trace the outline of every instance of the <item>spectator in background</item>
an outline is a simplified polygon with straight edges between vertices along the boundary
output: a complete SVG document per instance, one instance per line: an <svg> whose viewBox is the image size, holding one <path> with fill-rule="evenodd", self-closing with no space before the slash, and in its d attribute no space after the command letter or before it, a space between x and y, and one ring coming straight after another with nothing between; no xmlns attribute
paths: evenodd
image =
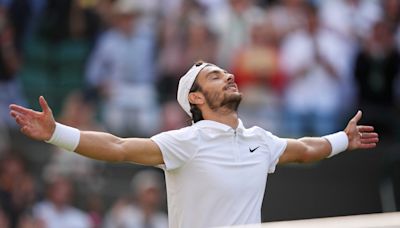
<svg viewBox="0 0 400 228"><path fill-rule="evenodd" d="M356 92L354 79L352 76L352 67L354 58L363 40L369 34L374 23L382 18L383 13L379 3L382 1L376 0L335 0L333 1L320 1L319 10L319 17L323 26L342 40L347 47L343 48L341 58L348 65L343 76L345 77L345 83L341 83L341 102L345 113L353 113L353 108L356 104Z"/></svg>
<svg viewBox="0 0 400 228"><path fill-rule="evenodd" d="M5 151L11 147L11 139L8 128L4 120L0 118L0 156L2 156Z"/></svg>
<svg viewBox="0 0 400 228"><path fill-rule="evenodd" d="M44 228L90 228L92 225L89 218L87 214L72 206L71 207L71 202L73 195L73 185L69 180L62 177L57 177L52 180L50 180L46 189L47 191L47 195L46 199L40 202L35 205L33 211L35 218L41 220L44 224Z"/></svg>
<svg viewBox="0 0 400 228"><path fill-rule="evenodd" d="M25 46L25 42L32 37L33 33L37 26L42 13L46 5L49 0L7 0L2 2L7 8L9 11L10 24L12 24L14 31L14 42L17 49L19 53L23 54Z"/></svg>
<svg viewBox="0 0 400 228"><path fill-rule="evenodd" d="M17 184L19 179L23 176L25 172L25 168L23 162L16 156L7 155L0 160L0 204L7 219L11 227L15 227L19 218L19 214L17 210L14 206L13 199L13 191Z"/></svg>
<svg viewBox="0 0 400 228"><path fill-rule="evenodd" d="M14 29L11 23L10 24L8 10L4 5L0 5L0 92L0 118L3 123L8 127L14 127L15 125L12 121L8 116L7 109L8 104L15 102L23 104L25 103L22 95L19 81L17 75L21 65L20 59L20 55L17 50L14 41Z"/></svg>
<svg viewBox="0 0 400 228"><path fill-rule="evenodd" d="M91 192L87 192L86 208L86 212L87 212L91 222L92 226L91 228L101 228L103 223L104 205L104 200L102 195L95 193Z"/></svg>
<svg viewBox="0 0 400 228"><path fill-rule="evenodd" d="M38 28L39 36L47 41L56 45L60 42L70 39L83 39L93 41L97 35L99 28L98 17L90 6L83 4L83 1L77 0L47 0L46 5L43 11Z"/></svg>
<svg viewBox="0 0 400 228"><path fill-rule="evenodd" d="M170 130L185 126L189 123L184 112L180 109L176 99L176 92L179 79L185 72L187 64L198 59L206 59L215 60L215 40L205 21L205 8L195 1L183 1L179 6L172 9L169 13L164 15L160 33L160 50L157 61L158 67L158 71L157 90L159 94L159 100L162 106L162 118L160 130Z"/></svg>
<svg viewBox="0 0 400 228"><path fill-rule="evenodd" d="M383 20L385 20L389 27L391 31L395 32L399 29L400 17L400 2L397 0L385 0L380 4L382 4L382 8L384 13L383 18Z"/></svg>
<svg viewBox="0 0 400 228"><path fill-rule="evenodd" d="M251 38L249 43L245 45L236 53L233 65L233 73L235 76L235 80L243 93L247 95L244 98L240 111L242 118L246 119L250 126L257 124L262 127L268 129L272 132L276 133L281 126L279 125L280 121L279 116L282 91L284 86L284 77L280 67L280 60L277 36L274 29L270 25L270 21L264 18L253 24L251 30Z"/></svg>
<svg viewBox="0 0 400 228"><path fill-rule="evenodd" d="M382 132L385 136L393 138L397 133L400 137L400 128L398 116L395 110L395 79L399 76L400 70L400 54L395 45L393 31L389 22L385 21L380 21L375 24L369 37L365 40L364 45L356 57L354 75L358 85L359 93L358 100L359 104L359 108L363 110L367 113L366 120L374 124L378 132Z"/></svg>
<svg viewBox="0 0 400 228"><path fill-rule="evenodd" d="M268 19L271 28L275 31L278 41L283 40L287 34L292 32L303 27L306 22L306 19L303 10L304 4L307 2L304 0L280 0L282 1L277 1L270 6L266 10L266 16Z"/></svg>
<svg viewBox="0 0 400 228"><path fill-rule="evenodd" d="M194 14L189 17L189 21L188 25L184 34L184 43L182 53L181 51L183 63L186 66L191 64L199 59L203 59L211 62L215 61L216 55L215 51L217 47L214 34L210 30L206 22L206 18L202 15L198 15Z"/></svg>
<svg viewBox="0 0 400 228"><path fill-rule="evenodd" d="M0 162L0 208L2 208L5 215L6 216L11 228L15 227L24 220L25 216L30 214L30 211L36 199L36 191L34 181L31 175L27 173L24 163L18 156L12 155L6 155Z"/></svg>
<svg viewBox="0 0 400 228"><path fill-rule="evenodd" d="M288 76L288 82L285 93L285 107L287 110L287 121L284 122L287 126L287 134L296 137L305 134L318 135L322 135L336 130L341 109L341 85L347 83L344 81L344 74L347 64L345 56L346 52L346 44L343 40L330 30L325 29L319 22L317 10L314 6L309 4L305 7L305 11L307 18L307 26L288 35L282 46L282 65L283 69Z"/></svg>
<svg viewBox="0 0 400 228"><path fill-rule="evenodd" d="M167 215L159 209L161 203L162 187L161 183L163 183L159 173L152 170L145 170L136 174L132 180L131 185L134 200L133 203L123 199L116 203L106 217L105 228L123 227L148 228L167 228L168 224Z"/></svg>
<svg viewBox="0 0 400 228"><path fill-rule="evenodd" d="M8 228L10 227L9 222L9 220L2 208L1 206L2 206L0 203L0 227Z"/></svg>
<svg viewBox="0 0 400 228"><path fill-rule="evenodd" d="M96 23L97 18L91 8L85 8L84 1L76 0L47 0L41 16L36 23L32 36L26 42L24 52L24 62L20 75L25 87L24 91L32 107L35 107L35 103L29 98L38 94L52 94L54 99L52 102L59 104L53 108L53 112L58 115L60 111L62 102L70 92L83 87L84 77L84 68L86 59L98 31L98 27Z"/></svg>
<svg viewBox="0 0 400 228"><path fill-rule="evenodd" d="M162 121L160 131L164 131L171 130L184 127L189 125L191 121L192 120L188 119L186 114L181 110L179 104L175 101L170 100L164 103L163 102L162 113Z"/></svg>
<svg viewBox="0 0 400 228"><path fill-rule="evenodd" d="M319 14L321 19L321 23L328 29L334 31L338 35L346 37L346 39L352 42L355 42L354 45L369 34L374 23L382 18L383 13L378 0L336 0L334 1L320 1L320 9Z"/></svg>
<svg viewBox="0 0 400 228"><path fill-rule="evenodd" d="M137 23L140 13L134 2L127 0L117 0L112 7L113 16L111 29L102 34L87 67L87 80L90 86L98 90L102 107L102 117L106 126L110 131L119 135L149 135L157 131L159 126L159 113L157 101L157 95L154 84L155 80L155 67L154 63L155 45L155 33L154 28ZM133 99L131 98L145 97L147 99Z"/></svg>
<svg viewBox="0 0 400 228"><path fill-rule="evenodd" d="M383 0L382 5L384 13L384 20L389 24L390 30L394 32L395 43L398 50L400 50L400 1L396 0Z"/></svg>
<svg viewBox="0 0 400 228"><path fill-rule="evenodd" d="M178 108L178 104L175 100L178 81L180 76L184 74L182 69L199 59L207 60L211 62L215 61L215 57L216 43L213 35L207 26L205 16L195 9L191 14L187 15L186 24L181 30L181 37L176 40L177 43L176 50L166 49L163 55L160 59L160 63L163 64L162 68L166 67L166 70L170 67L171 71L163 71L160 67L160 77L158 83L158 91L160 91L160 100L162 104L163 119L161 128L165 130L168 129L176 129L176 127L183 127L186 122L184 113ZM167 56L176 51L177 56ZM171 107L176 107L176 111L172 111ZM173 66L174 61L177 65Z"/></svg>
<svg viewBox="0 0 400 228"><path fill-rule="evenodd" d="M50 179L56 176L63 176L68 177L75 182L80 184L77 186L90 186L88 187L83 187L82 191L97 192L101 187L102 179L98 174L103 164L103 163L72 153L65 153L65 150L55 147L54 148L54 152L51 156L49 161L44 168L43 172L46 179ZM96 107L93 95L86 93L75 91L70 94L65 100L61 114L58 120L62 123L88 130L93 130L95 131L104 130L104 127L96 121L95 116Z"/></svg>
<svg viewBox="0 0 400 228"><path fill-rule="evenodd" d="M218 44L217 49L217 60L216 64L229 71L232 69L233 57L232 53L234 53L245 44L249 41L249 37L251 26L256 20L263 16L263 10L255 5L253 0L228 0L229 4L227 6L222 8L210 9L208 18L211 31L217 35L217 40Z"/></svg>
<svg viewBox="0 0 400 228"><path fill-rule="evenodd" d="M190 43L194 43L196 47L200 45L202 50L192 50L189 52L205 52L207 55L200 58L208 58L210 53L215 51L205 45L210 45L210 32L203 23L205 10L198 2L190 0L192 1L183 1L178 8L169 14L164 16L164 19L162 23L160 35L160 50L157 61L158 71L157 91L159 92L159 99L161 103L168 102L172 100L175 101L177 87L180 76L185 73L187 60L183 54ZM192 25L199 27L201 31L196 33L201 37L194 37L195 34L190 33ZM190 58L195 58L195 56L187 56ZM195 22L195 20L200 19L200 22ZM187 40L192 38L192 42Z"/></svg>

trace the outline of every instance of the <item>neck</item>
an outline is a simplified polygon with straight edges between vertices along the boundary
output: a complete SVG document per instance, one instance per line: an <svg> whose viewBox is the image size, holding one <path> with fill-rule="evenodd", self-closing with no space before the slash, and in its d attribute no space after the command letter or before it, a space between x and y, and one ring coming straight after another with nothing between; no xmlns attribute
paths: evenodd
<svg viewBox="0 0 400 228"><path fill-rule="evenodd" d="M236 111L228 110L230 111L222 110L217 110L219 111L214 111L203 113L203 116L205 120L210 120L218 122L229 126L235 129L237 128L239 123L238 116Z"/></svg>

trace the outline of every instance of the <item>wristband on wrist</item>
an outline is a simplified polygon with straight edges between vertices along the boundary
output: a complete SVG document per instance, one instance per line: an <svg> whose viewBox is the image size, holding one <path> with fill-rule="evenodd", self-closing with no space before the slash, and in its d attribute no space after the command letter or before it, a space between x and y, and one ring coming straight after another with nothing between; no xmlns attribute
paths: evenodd
<svg viewBox="0 0 400 228"><path fill-rule="evenodd" d="M322 137L326 139L327 139L331 145L332 149L332 150L329 156L327 157L329 158L342 152L346 150L348 146L349 141L347 135L344 131L342 131L328 135Z"/></svg>
<svg viewBox="0 0 400 228"><path fill-rule="evenodd" d="M56 122L56 126L52 136L49 140L45 141L46 142L54 145L69 151L75 151L79 143L80 137L80 132L78 129L61 124Z"/></svg>

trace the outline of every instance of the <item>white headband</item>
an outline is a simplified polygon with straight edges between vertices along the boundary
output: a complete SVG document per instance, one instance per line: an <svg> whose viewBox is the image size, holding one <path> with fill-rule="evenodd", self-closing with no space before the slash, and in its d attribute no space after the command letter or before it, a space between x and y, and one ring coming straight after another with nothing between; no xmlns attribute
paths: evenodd
<svg viewBox="0 0 400 228"><path fill-rule="evenodd" d="M203 64L196 64L191 67L185 75L181 77L179 81L177 95L177 100L180 105L189 116L192 117L190 110L191 109L188 97L191 88L199 72L206 66L211 64L205 63L201 63Z"/></svg>

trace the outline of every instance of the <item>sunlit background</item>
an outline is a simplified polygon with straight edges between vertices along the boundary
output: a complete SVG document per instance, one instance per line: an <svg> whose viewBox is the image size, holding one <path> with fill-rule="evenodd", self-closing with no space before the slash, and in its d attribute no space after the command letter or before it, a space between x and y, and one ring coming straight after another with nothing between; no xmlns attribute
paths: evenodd
<svg viewBox="0 0 400 228"><path fill-rule="evenodd" d="M280 167L269 178L262 214L263 221L271 221L395 211L400 210L400 0L274 0L18 0L0 0L0 227L38 228L74 227L166 227L166 198L162 171L133 164L112 164L91 160L40 142L35 142L23 136L9 115L8 104L15 103L39 110L38 97L43 94L51 106L57 121L84 130L101 130L125 137L148 137L162 131L176 129L191 123L175 100L178 80L197 59L211 62L233 73L244 98L239 109L240 117L247 127L257 125L282 137L319 136L343 129L348 121L360 108L363 112L362 123L374 124L382 140L376 150L348 152L312 165L291 165Z"/></svg>

